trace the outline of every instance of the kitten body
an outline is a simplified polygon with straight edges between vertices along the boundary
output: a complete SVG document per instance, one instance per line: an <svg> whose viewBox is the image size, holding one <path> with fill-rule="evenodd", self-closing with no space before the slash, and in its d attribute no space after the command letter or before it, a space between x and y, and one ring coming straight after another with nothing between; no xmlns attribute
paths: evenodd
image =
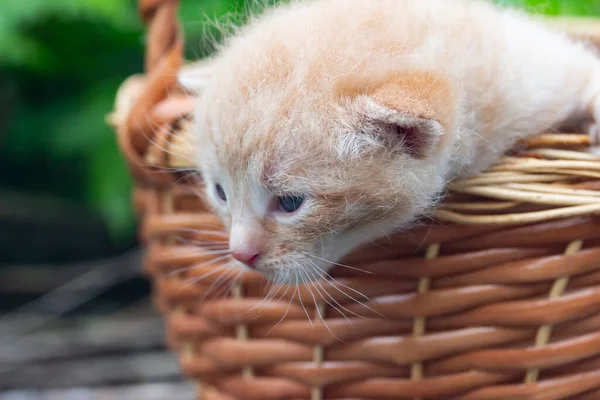
<svg viewBox="0 0 600 400"><path fill-rule="evenodd" d="M208 65L182 74L182 82L199 93L196 117L199 165L206 183L208 200L230 231L230 246L234 257L278 281L292 283L323 277L331 264L358 245L407 226L431 208L450 179L482 171L521 138L548 130L571 118L587 115L600 116L600 60L591 50L525 16L473 0L314 0L284 5L269 11L230 37ZM296 198L292 212L281 206Z"/></svg>

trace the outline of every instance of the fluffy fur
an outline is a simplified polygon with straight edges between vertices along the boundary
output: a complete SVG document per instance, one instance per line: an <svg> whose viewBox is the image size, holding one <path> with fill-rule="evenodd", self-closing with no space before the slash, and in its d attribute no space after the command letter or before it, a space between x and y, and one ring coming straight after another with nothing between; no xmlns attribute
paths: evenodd
<svg viewBox="0 0 600 400"><path fill-rule="evenodd" d="M199 165L206 184L208 200L230 231L231 251L260 254L254 266L272 279L292 283L322 277L332 264L358 245L404 227L431 209L448 180L477 172L486 167L522 137L547 130L573 117L594 113L600 118L600 61L592 51L514 11L501 10L485 2L473 0L311 0L281 6L268 11L228 39L210 63L182 72L182 82L199 93L196 117ZM305 195L305 201L295 213L282 213L274 205L279 195ZM215 184L222 185L228 201L219 200Z"/></svg>

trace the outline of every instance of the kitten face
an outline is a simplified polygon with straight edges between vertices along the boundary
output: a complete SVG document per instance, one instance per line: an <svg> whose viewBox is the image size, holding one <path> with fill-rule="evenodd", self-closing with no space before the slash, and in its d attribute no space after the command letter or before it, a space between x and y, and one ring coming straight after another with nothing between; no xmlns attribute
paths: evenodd
<svg viewBox="0 0 600 400"><path fill-rule="evenodd" d="M302 97L280 98L276 103L240 101L239 97L222 91L207 89L202 96L196 117L201 172L205 181L207 200L229 230L231 254L240 261L240 265L257 269L276 282L296 284L322 277L340 258L360 244L371 241L411 222L428 207L442 183L435 163L431 161L443 129L439 122L415 117L385 105L385 91L356 92L354 86L340 80L325 94L321 88ZM253 96L278 97L279 84L275 89L266 85ZM293 108L285 107L293 101Z"/></svg>
<svg viewBox="0 0 600 400"><path fill-rule="evenodd" d="M259 270L270 279L281 283L296 284L322 277L344 255L361 244L375 239L412 222L427 209L443 186L441 143L445 133L453 129L452 91L445 80L433 74L416 71L399 73L385 68L359 67L353 53L340 53L336 61L328 58L339 46L335 43L324 49L308 48L312 41L302 32L287 38L277 39L287 22L276 19L270 23L266 23L234 37L210 65L210 79L206 78L206 65L196 72L189 70L180 82L200 92L196 115L199 166L206 184L207 200L229 230L231 252L241 265Z"/></svg>
<svg viewBox="0 0 600 400"><path fill-rule="evenodd" d="M208 201L221 217L230 234L230 249L235 257L262 272L271 279L288 283L299 283L321 277L342 256L360 243L386 233L396 224L414 213L414 200L407 188L392 192L386 189L390 186L388 169L392 160L384 154L370 155L371 159L359 158L353 160L340 155L339 143L319 143L318 136L327 137L326 132L303 131L296 134L305 140L287 140L280 137L289 133L285 128L271 140L232 146L208 134L206 143L211 144L201 151L202 173L206 183Z"/></svg>

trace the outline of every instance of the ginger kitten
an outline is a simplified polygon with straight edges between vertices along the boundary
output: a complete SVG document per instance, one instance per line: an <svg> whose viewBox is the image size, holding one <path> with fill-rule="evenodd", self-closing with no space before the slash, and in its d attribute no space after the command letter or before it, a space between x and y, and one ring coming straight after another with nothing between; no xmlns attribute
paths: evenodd
<svg viewBox="0 0 600 400"><path fill-rule="evenodd" d="M314 0L297 2L271 9L229 38L211 61L182 71L179 78L183 85L198 92L196 127L199 145L197 158L206 186L208 200L229 230L231 255L243 265L263 272L270 279L291 284L325 276L331 264L362 243L407 226L432 208L449 180L482 171L521 138L550 129L571 118L590 115L600 122L600 59L591 50L514 11L503 10L478 0Z"/></svg>

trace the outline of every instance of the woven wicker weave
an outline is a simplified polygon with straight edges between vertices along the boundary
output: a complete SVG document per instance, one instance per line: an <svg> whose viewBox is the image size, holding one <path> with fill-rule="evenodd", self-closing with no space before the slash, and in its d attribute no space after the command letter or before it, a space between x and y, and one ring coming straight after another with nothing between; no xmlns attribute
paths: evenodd
<svg viewBox="0 0 600 400"><path fill-rule="evenodd" d="M585 151L586 135L546 135L524 143L520 150L480 176L454 183L448 200L432 221L415 230L356 251L343 262L358 268L333 270L333 278L314 287L283 288L269 301L263 301L270 287L258 274L246 273L228 293L233 272L216 269L226 261L216 259L206 249L227 244L218 219L206 210L195 193L199 186L181 170L194 170L185 155L192 147L189 134L192 100L176 85L174 72L182 65L182 40L177 21L176 0L143 0L139 10L150 31L145 75L130 78L118 93L115 113L110 117L136 182L135 201L141 220L140 234L148 247L146 269L155 282L156 305L165 316L171 345L180 353L183 374L198 382L199 396L202 400L267 399L600 399L600 158ZM197 278L213 271L206 280Z"/></svg>

